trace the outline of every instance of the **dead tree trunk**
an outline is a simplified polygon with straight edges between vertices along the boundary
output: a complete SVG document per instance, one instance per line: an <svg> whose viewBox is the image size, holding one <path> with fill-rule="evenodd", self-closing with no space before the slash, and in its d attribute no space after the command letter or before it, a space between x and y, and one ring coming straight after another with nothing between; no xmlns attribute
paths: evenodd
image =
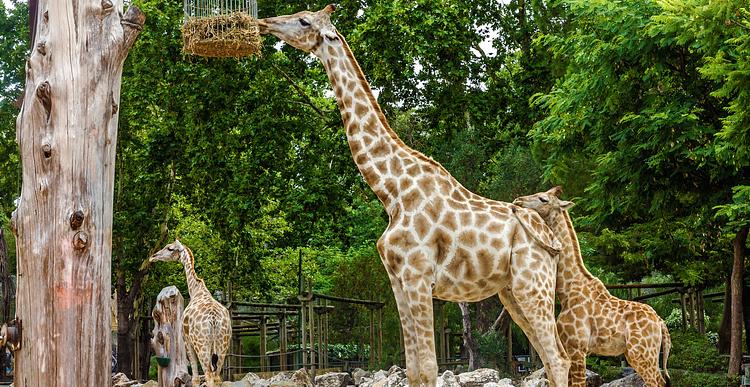
<svg viewBox="0 0 750 387"><path fill-rule="evenodd" d="M462 330L464 347L468 355L468 367L470 371L477 369L478 349L472 333L469 306L465 301L458 303L462 315L463 331Z"/></svg>
<svg viewBox="0 0 750 387"><path fill-rule="evenodd" d="M152 314L155 324L152 334L152 347L157 357L170 359L169 364L165 366L159 365L158 372L158 387L173 387L175 378L183 379L183 375L187 373L187 357L182 328L182 322L184 306L184 300L178 289L174 286L170 286L163 289L158 295L156 304L153 309Z"/></svg>
<svg viewBox="0 0 750 387"><path fill-rule="evenodd" d="M111 256L112 209L115 155L122 67L130 47L143 27L145 17L139 9L132 7L123 15L121 0L79 0L61 1L39 0L36 16L34 45L26 65L26 83L22 108L17 120L17 136L22 164L23 182L19 205L12 217L12 226L17 239L18 281L16 314L23 324L21 347L16 354L15 386L104 386L110 384L111 339L110 334Z"/></svg>
<svg viewBox="0 0 750 387"><path fill-rule="evenodd" d="M733 243L734 256L731 277L731 330L730 353L728 372L728 377L734 377L738 375L740 371L742 358L742 325L743 321L742 316L742 283L744 267L744 254L745 246L748 236L748 227L743 227L737 233Z"/></svg>

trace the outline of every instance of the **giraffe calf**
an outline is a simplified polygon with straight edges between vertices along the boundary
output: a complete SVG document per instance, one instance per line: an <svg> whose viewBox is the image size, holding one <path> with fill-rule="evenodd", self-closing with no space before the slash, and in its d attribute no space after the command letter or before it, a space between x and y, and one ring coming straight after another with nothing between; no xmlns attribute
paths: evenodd
<svg viewBox="0 0 750 387"><path fill-rule="evenodd" d="M584 266L576 233L566 209L574 206L572 202L560 200L561 188L555 187L547 191L517 198L512 202L518 206L536 210L555 233L562 246L558 264L556 292L562 307L557 320L557 325L562 343L570 358L569 387L585 387L585 360L588 353L609 356L618 356L624 353L628 362L642 378L648 387L659 387L670 386L667 361L671 347L671 339L665 323L649 305L620 299L611 295L601 281L590 273ZM659 371L659 350L663 350L664 378Z"/></svg>

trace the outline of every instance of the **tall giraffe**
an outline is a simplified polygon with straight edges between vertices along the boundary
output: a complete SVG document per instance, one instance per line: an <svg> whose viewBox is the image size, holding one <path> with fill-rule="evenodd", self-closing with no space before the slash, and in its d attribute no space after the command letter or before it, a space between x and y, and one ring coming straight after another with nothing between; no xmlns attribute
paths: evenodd
<svg viewBox="0 0 750 387"><path fill-rule="evenodd" d="M558 265L556 294L562 304L557 323L562 342L571 359L569 385L573 387L585 387L585 360L588 353L610 356L617 356L624 353L628 362L643 379L648 387L658 387L669 386L669 376L667 370L667 361L671 345L670 335L664 322L649 305L620 299L611 295L601 281L590 273L584 265L576 233L572 225L567 209L573 206L572 202L560 200L561 188L555 187L547 191L517 198L513 203L522 207L536 210L552 228L563 245ZM659 353L662 348L665 380L659 372Z"/></svg>
<svg viewBox="0 0 750 387"><path fill-rule="evenodd" d="M438 368L435 353L432 297L456 302L478 301L497 294L538 351L554 387L566 386L569 362L557 334L554 318L554 295L556 266L555 245L559 246L551 231L535 212L481 197L467 190L438 163L404 144L390 127L346 41L331 23L330 16L336 7L330 5L317 12L308 11L258 20L261 33L274 35L298 49L313 54L321 60L331 83L342 117L353 158L364 179L380 200L389 216L389 226L376 244L389 277L399 311L404 339L408 382L413 386L435 386ZM526 227L521 227L519 219L525 219Z"/></svg>
<svg viewBox="0 0 750 387"><path fill-rule="evenodd" d="M217 387L221 385L221 369L228 350L232 332L231 327L231 320L229 312L222 304L215 300L206 287L204 281L196 275L194 268L194 259L191 249L176 240L150 257L149 262L166 261L179 261L184 267L190 298L189 302L183 313L183 330L188 354L192 369L192 386L200 386L198 360L205 373L207 387Z"/></svg>

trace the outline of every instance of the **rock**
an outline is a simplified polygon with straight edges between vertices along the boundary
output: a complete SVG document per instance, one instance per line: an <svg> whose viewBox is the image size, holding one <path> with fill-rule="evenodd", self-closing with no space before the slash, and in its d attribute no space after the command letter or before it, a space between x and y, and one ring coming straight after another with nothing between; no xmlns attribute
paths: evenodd
<svg viewBox="0 0 750 387"><path fill-rule="evenodd" d="M150 380L145 383L139 386L144 387L158 387L158 383L156 381Z"/></svg>
<svg viewBox="0 0 750 387"><path fill-rule="evenodd" d="M546 378L545 372L544 368L542 368L525 377L521 383L521 387L549 387L549 382Z"/></svg>
<svg viewBox="0 0 750 387"><path fill-rule="evenodd" d="M587 369L586 372L586 387L600 387L603 383L601 376L596 373L592 371Z"/></svg>
<svg viewBox="0 0 750 387"><path fill-rule="evenodd" d="M452 371L447 370L437 379L437 387L459 387L461 386L458 379Z"/></svg>
<svg viewBox="0 0 750 387"><path fill-rule="evenodd" d="M458 381L461 387L482 387L486 383L495 382L495 383L499 381L499 373L497 370L482 368L474 371L462 373L458 375Z"/></svg>
<svg viewBox="0 0 750 387"><path fill-rule="evenodd" d="M276 380L278 381L269 382L271 383L267 386L270 387L297 387L298 385L294 382L290 380Z"/></svg>
<svg viewBox="0 0 750 387"><path fill-rule="evenodd" d="M632 374L623 378L601 385L601 387L644 387L646 386L644 382L640 376L636 374Z"/></svg>
<svg viewBox="0 0 750 387"><path fill-rule="evenodd" d="M249 372L240 380L244 381L253 382L259 380L261 380L259 376L251 372Z"/></svg>
<svg viewBox="0 0 750 387"><path fill-rule="evenodd" d="M306 369L302 368L293 373L290 380L298 386L313 387L313 384L308 373Z"/></svg>
<svg viewBox="0 0 750 387"><path fill-rule="evenodd" d="M502 379L497 382L492 382L486 383L482 386L484 387L514 387L514 385L511 379L505 378L503 379Z"/></svg>
<svg viewBox="0 0 750 387"><path fill-rule="evenodd" d="M363 381L363 379L368 378L372 378L372 373L359 368L355 368L352 372L352 376L353 382L355 386L359 386Z"/></svg>
<svg viewBox="0 0 750 387"><path fill-rule="evenodd" d="M290 381L294 373L291 371L283 371L273 376L268 380L270 383L286 381Z"/></svg>
<svg viewBox="0 0 750 387"><path fill-rule="evenodd" d="M243 380L242 380L234 382L226 381L224 381L221 385L221 387L255 387L251 382Z"/></svg>
<svg viewBox="0 0 750 387"><path fill-rule="evenodd" d="M129 380L127 376L123 373L112 374L112 386L115 387L122 387L131 386L139 384L139 382L137 381L133 381Z"/></svg>
<svg viewBox="0 0 750 387"><path fill-rule="evenodd" d="M521 385L523 387L546 387L550 385L546 377L545 369L543 368L534 372L525 378L524 379ZM600 387L603 383L602 379L599 375L592 371L587 369L586 372L586 387Z"/></svg>
<svg viewBox="0 0 750 387"><path fill-rule="evenodd" d="M319 387L346 387L353 382L352 377L348 373L342 372L332 372L321 375L315 376L315 385Z"/></svg>

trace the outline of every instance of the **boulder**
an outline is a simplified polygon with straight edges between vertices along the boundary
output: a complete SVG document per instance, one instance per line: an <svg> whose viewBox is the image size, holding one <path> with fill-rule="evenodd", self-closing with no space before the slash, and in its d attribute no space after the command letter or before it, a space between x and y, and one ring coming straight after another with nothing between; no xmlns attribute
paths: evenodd
<svg viewBox="0 0 750 387"><path fill-rule="evenodd" d="M458 379L452 371L447 370L437 379L437 387L459 387L461 386Z"/></svg>
<svg viewBox="0 0 750 387"><path fill-rule="evenodd" d="M536 371L535 371L524 379L521 384L522 387L545 387L549 386L549 382L546 378L545 368L542 368ZM586 387L600 387L603 382L601 376L592 371L587 369L586 372Z"/></svg>
<svg viewBox="0 0 750 387"><path fill-rule="evenodd" d="M484 387L515 387L511 379L505 378L503 379L502 379L497 382L492 382L486 383L482 386Z"/></svg>
<svg viewBox="0 0 750 387"><path fill-rule="evenodd" d="M129 380L127 376L123 373L112 374L112 386L115 387L124 387L131 386L139 384L139 382L137 381L133 381Z"/></svg>
<svg viewBox="0 0 750 387"><path fill-rule="evenodd" d="M499 373L497 370L482 368L474 371L462 373L458 375L458 381L461 387L480 387L484 386L484 384L493 382L497 383L499 380Z"/></svg>
<svg viewBox="0 0 750 387"><path fill-rule="evenodd" d="M158 387L158 383L157 382L153 380L150 380L145 383L139 386L142 387Z"/></svg>
<svg viewBox="0 0 750 387"><path fill-rule="evenodd" d="M645 387L646 385L640 376L636 374L631 374L623 378L601 385L601 387Z"/></svg>
<svg viewBox="0 0 750 387"><path fill-rule="evenodd" d="M359 368L355 368L352 372L352 376L353 382L355 386L358 386L362 383L365 378L369 378L371 379L373 375L372 373Z"/></svg>
<svg viewBox="0 0 750 387"><path fill-rule="evenodd" d="M342 372L333 372L324 374L315 377L315 385L319 387L346 387L353 382L352 377L348 373Z"/></svg>
<svg viewBox="0 0 750 387"><path fill-rule="evenodd" d="M224 381L221 385L221 387L255 387L253 384L248 381L242 380L234 382L228 381Z"/></svg>
<svg viewBox="0 0 750 387"><path fill-rule="evenodd" d="M312 382L309 374L306 369L302 368L293 373L290 380L298 386L313 387L313 383Z"/></svg>
<svg viewBox="0 0 750 387"><path fill-rule="evenodd" d="M521 387L549 387L549 382L546 378L545 370L542 368L532 373L528 376L523 379L521 383Z"/></svg>

